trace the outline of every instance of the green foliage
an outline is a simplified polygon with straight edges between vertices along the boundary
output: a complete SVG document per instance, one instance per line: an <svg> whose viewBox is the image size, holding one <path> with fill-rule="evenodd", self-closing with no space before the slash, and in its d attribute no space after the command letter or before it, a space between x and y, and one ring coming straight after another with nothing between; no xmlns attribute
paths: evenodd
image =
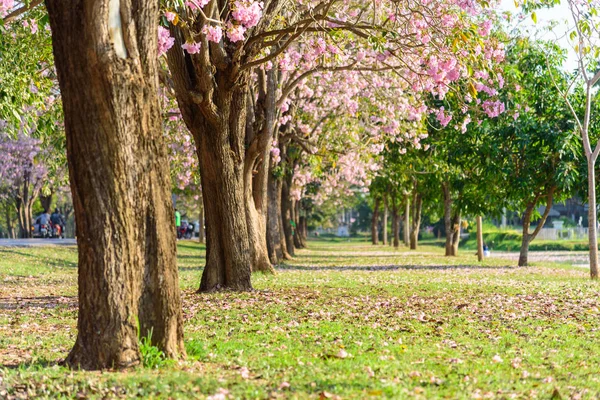
<svg viewBox="0 0 600 400"><path fill-rule="evenodd" d="M152 329L150 329L145 337L141 337L139 340L139 347L142 358L142 365L146 368L155 369L164 367L172 363L172 360L167 359L164 353L157 347L152 344ZM139 334L139 327L138 329L138 336Z"/></svg>

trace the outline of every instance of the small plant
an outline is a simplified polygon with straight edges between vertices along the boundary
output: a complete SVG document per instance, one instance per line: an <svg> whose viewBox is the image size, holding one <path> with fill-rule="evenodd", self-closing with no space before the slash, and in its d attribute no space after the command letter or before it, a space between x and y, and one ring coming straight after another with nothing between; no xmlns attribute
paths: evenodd
<svg viewBox="0 0 600 400"><path fill-rule="evenodd" d="M166 357L164 353L157 347L153 345L151 340L152 334L152 329L150 329L146 337L140 337L140 351L142 358L142 365L146 368L156 369L168 365L169 361Z"/></svg>

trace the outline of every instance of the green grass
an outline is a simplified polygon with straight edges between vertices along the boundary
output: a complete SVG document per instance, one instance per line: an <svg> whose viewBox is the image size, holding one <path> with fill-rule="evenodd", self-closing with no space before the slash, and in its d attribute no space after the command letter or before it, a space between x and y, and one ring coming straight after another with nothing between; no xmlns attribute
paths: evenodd
<svg viewBox="0 0 600 400"><path fill-rule="evenodd" d="M598 283L589 281L585 270L550 264L518 269L503 259L488 259L481 265L470 250L455 258L444 258L441 247L425 246L413 252L345 240L311 241L309 249L299 251L297 258L280 267L276 276L260 275L253 276L254 293L195 294L202 271L204 248L191 242L179 243L179 263L183 292L187 361L166 364L152 349L147 349L148 366L125 372L73 372L56 365L66 355L76 335L76 250L69 248L23 249L0 249L0 398L14 396L37 398L202 398L227 391L229 398L355 398L549 398L559 395L563 398L594 398L600 395L600 312Z"/></svg>

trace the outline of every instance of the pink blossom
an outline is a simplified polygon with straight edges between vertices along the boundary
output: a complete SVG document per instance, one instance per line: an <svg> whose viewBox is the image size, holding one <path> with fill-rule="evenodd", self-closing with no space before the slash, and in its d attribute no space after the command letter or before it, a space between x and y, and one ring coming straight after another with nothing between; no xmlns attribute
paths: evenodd
<svg viewBox="0 0 600 400"><path fill-rule="evenodd" d="M228 22L227 27L227 36L231 42L236 42L244 40L244 34L246 30L245 26L239 25L235 25L230 22Z"/></svg>
<svg viewBox="0 0 600 400"><path fill-rule="evenodd" d="M199 43L193 42L195 43L185 43L184 45L180 46L190 54L197 54L200 50L201 44Z"/></svg>
<svg viewBox="0 0 600 400"><path fill-rule="evenodd" d="M222 30L220 26L213 26L205 25L202 31L206 36L208 41L212 41L213 42L218 43L221 41L222 37Z"/></svg>
<svg viewBox="0 0 600 400"><path fill-rule="evenodd" d="M169 11L168 11L164 13L165 18L170 22L173 22L175 19L177 15L176 13Z"/></svg>
<svg viewBox="0 0 600 400"><path fill-rule="evenodd" d="M174 44L174 38L170 36L169 30L159 25L158 30L158 55L160 56L166 53Z"/></svg>
<svg viewBox="0 0 600 400"><path fill-rule="evenodd" d="M15 4L14 0L0 0L0 17L4 17L14 8L14 4Z"/></svg>

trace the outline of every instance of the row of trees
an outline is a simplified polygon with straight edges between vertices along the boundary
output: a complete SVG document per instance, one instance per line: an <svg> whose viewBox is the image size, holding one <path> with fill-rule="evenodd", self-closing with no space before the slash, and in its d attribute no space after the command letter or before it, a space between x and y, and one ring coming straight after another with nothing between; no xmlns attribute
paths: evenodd
<svg viewBox="0 0 600 400"><path fill-rule="evenodd" d="M406 208L404 220L411 223L404 232L410 232L410 247L415 249L422 210L426 211L432 219L442 216L445 228L446 244L446 255L456 255L460 235L461 217L468 216L478 221L478 237L481 238L481 216L497 217L507 210L522 214L522 240L519 265L527 265L529 244L543 227L553 204L574 196L587 197L586 184L587 170L571 107L579 114L583 112L586 102L583 87L567 88L573 77L563 71L564 51L551 43L535 41L520 37L513 40L507 50L507 62L504 67L505 86L500 91L500 95L511 111L493 119L484 120L462 132L458 126L441 128L432 118L426 123L428 138L422 141L428 150L413 148L399 157L396 144L389 145L382 170L372 186L372 195L375 206L373 232L375 243L377 206L382 200L395 216L398 210ZM570 90L569 104L561 94ZM538 225L532 230L531 225L536 219Z"/></svg>
<svg viewBox="0 0 600 400"><path fill-rule="evenodd" d="M14 55L32 54L26 44L52 33L53 61L42 57L31 64L34 71L14 72L14 80L25 82L46 73L50 78L45 96L61 96L69 178L77 222L79 287L78 337L66 363L88 369L132 366L139 362L138 334L148 337L171 358L185 356L171 197L173 177L199 185L207 231L207 260L199 290L251 290L251 272L273 270L271 265L292 254L295 246L301 246L306 224L301 205L320 204L323 193L347 195L354 185L367 183L378 159L393 151L397 143L404 144L397 152L419 144L429 126L439 133L454 126L467 126L483 112L486 118L498 117L506 106L501 102L503 46L497 35L489 35L493 22L484 2L452 0L434 2L406 1L361 2L337 0L300 2L237 0L164 1L159 4L145 0L46 0L46 11L35 1L0 0L0 11ZM17 116L5 119L13 136L22 123L23 105L8 93L2 106ZM179 162L191 169L190 151L196 153L199 176L169 167ZM453 187L448 186L446 204L461 203ZM168 143L173 151L188 153L182 160L174 161ZM180 126L165 133L165 119ZM427 196L413 195L414 210ZM301 198L312 191L315 196L308 202ZM324 166L307 176L315 163ZM447 161L443 169L452 172L454 166ZM299 235L292 235L294 220Z"/></svg>

